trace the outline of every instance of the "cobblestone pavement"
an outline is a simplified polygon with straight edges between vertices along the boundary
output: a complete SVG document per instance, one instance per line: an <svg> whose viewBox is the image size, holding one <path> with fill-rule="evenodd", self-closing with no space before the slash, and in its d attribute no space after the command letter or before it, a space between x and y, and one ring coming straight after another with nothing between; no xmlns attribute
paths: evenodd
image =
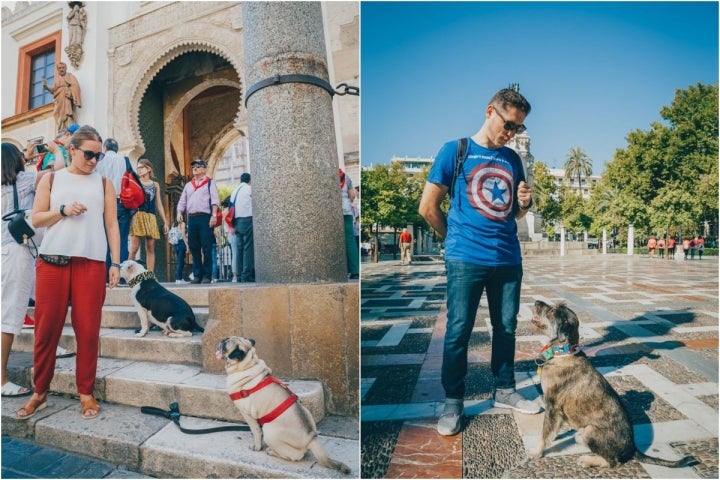
<svg viewBox="0 0 720 480"><path fill-rule="evenodd" d="M490 372L490 321L485 298L481 303L471 341L465 405L465 428L461 434L447 438L435 433L435 423L444 399L440 378L445 317L444 297L446 284L443 264L428 257L405 267L396 259L362 263L361 314L362 478L718 478L718 259L713 257L700 261L670 261L639 256L594 254L575 257L526 257L517 334L516 375L518 389L542 405L535 359L548 338L535 335L530 328L530 309L536 298L553 303L564 301L578 314L581 324L581 347L620 395L629 410L639 449L650 455L673 459L692 453L701 462L695 466L673 470L632 460L615 469L588 469L577 466L577 458L588 450L574 441L573 433L565 427L543 459L530 458L537 448L544 414L528 415L492 408L492 376Z"/></svg>
<svg viewBox="0 0 720 480"><path fill-rule="evenodd" d="M126 470L121 467L71 454L66 452L46 447L42 447L29 442L2 436L2 468L0 477L4 479L59 478L69 479L74 478L135 478L153 478L137 473Z"/></svg>

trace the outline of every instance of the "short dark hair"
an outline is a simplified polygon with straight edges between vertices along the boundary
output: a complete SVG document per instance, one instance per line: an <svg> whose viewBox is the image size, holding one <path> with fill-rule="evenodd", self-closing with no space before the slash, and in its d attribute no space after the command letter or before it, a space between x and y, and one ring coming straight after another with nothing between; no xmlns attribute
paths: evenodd
<svg viewBox="0 0 720 480"><path fill-rule="evenodd" d="M500 105L504 111L509 106L513 106L527 115L531 112L531 105L523 95L513 89L506 88L497 92L490 101L489 104L494 105Z"/></svg>
<svg viewBox="0 0 720 480"><path fill-rule="evenodd" d="M248 173L246 172L242 174L241 175L240 179L241 183L249 183L251 180L251 175Z"/></svg>
<svg viewBox="0 0 720 480"><path fill-rule="evenodd" d="M107 138L104 143L104 147L106 151L112 151L116 153L118 152L119 147L118 143L115 139L111 138Z"/></svg>

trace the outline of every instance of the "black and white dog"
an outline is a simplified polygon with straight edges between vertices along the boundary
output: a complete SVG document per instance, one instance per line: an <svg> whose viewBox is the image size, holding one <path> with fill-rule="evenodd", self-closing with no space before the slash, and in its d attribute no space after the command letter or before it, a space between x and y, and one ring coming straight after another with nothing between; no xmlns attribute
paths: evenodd
<svg viewBox="0 0 720 480"><path fill-rule="evenodd" d="M163 334L172 337L187 337L192 336L192 331L205 332L197 323L194 313L188 303L180 297L164 288L155 278L153 272L148 271L140 264L132 260L127 260L121 264L120 275L128 284L131 288L131 296L137 308L142 328L136 334L137 338L145 336L148 332L151 322L163 329Z"/></svg>

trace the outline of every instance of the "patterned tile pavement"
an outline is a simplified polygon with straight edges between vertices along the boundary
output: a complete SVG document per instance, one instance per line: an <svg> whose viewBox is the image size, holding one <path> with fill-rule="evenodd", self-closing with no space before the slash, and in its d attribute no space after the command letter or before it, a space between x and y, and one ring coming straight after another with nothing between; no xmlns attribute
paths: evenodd
<svg viewBox="0 0 720 480"><path fill-rule="evenodd" d="M538 444L544 414L528 415L492 408L492 378L489 367L490 317L483 297L471 341L464 432L451 438L438 435L434 426L445 396L439 382L445 321L444 297L446 282L443 263L428 257L403 267L398 260L384 259L378 263L363 262L361 278L362 478L718 478L718 260L712 257L699 261L660 260L641 256L595 254L577 257L531 257L524 260L524 276L517 334L516 377L519 391L542 404L534 359L547 338L535 335L529 327L530 309L536 298L553 303L564 301L580 316L582 348L618 392L629 410L639 448L648 454L673 459L690 453L700 460L699 465L680 469L669 469L632 460L615 469L587 469L579 466L576 459L588 449L575 443L572 430L563 430L543 459L531 458Z"/></svg>

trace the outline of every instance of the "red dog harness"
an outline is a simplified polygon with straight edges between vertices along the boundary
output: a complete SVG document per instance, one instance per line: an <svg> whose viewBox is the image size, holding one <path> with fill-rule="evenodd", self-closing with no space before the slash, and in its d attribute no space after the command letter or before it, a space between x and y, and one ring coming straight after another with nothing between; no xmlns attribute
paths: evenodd
<svg viewBox="0 0 720 480"><path fill-rule="evenodd" d="M288 387L277 379L270 375L264 377L266 378L253 388L236 392L229 394L232 401L249 397L252 394L273 383L279 385L287 391L291 395L277 407L266 415L258 419L258 422L261 426L274 420L279 416L298 400L297 395L292 392Z"/></svg>

